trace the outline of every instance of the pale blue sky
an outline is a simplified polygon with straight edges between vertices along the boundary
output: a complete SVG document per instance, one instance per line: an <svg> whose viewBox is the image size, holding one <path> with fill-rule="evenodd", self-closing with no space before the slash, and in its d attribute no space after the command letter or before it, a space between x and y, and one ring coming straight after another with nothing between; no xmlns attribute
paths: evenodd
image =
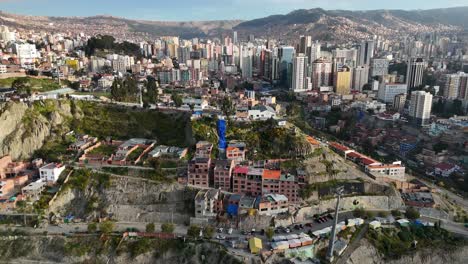
<svg viewBox="0 0 468 264"><path fill-rule="evenodd" d="M110 15L136 19L159 20L174 20L178 21L197 20L234 19L249 19L258 18L274 14L284 14L296 9L304 8L308 9L318 7L329 9L365 10L374 9L427 9L460 6L468 6L468 0L339 0L219 0L72 0L0 0L0 10L13 13L33 15L62 16L77 16Z"/></svg>

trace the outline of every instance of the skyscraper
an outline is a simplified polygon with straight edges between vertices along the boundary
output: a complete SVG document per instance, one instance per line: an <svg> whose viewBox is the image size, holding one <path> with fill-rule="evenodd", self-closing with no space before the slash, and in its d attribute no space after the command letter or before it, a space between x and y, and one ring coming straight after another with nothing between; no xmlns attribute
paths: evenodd
<svg viewBox="0 0 468 264"><path fill-rule="evenodd" d="M292 64L295 53L295 49L293 47L289 46L282 46L284 47L280 47L278 51L278 55L280 60L279 70L280 82L284 87L289 88L291 87L292 75Z"/></svg>
<svg viewBox="0 0 468 264"><path fill-rule="evenodd" d="M307 57L307 52L310 48L312 45L312 37L310 36L300 36L300 41L299 50L298 52L306 55Z"/></svg>
<svg viewBox="0 0 468 264"><path fill-rule="evenodd" d="M294 58L293 62L292 77L292 83L291 90L294 92L302 92L306 90L307 90L306 83L306 74L307 58L304 53L300 53Z"/></svg>
<svg viewBox="0 0 468 264"><path fill-rule="evenodd" d="M443 91L443 96L449 99L467 99L468 97L468 74L467 74L463 72L460 72L456 74L450 74L444 75L443 82L444 82Z"/></svg>
<svg viewBox="0 0 468 264"><path fill-rule="evenodd" d="M237 31L234 31L233 34L233 42L234 44L238 44L238 35Z"/></svg>
<svg viewBox="0 0 468 264"><path fill-rule="evenodd" d="M389 65L389 61L386 59L381 59L375 58L371 60L371 76L373 77L377 76L379 77L384 76L388 74Z"/></svg>
<svg viewBox="0 0 468 264"><path fill-rule="evenodd" d="M419 58L411 58L408 63L407 70L406 82L408 86L408 89L414 88L419 86L422 85L423 77L425 66L425 62L423 58L417 57Z"/></svg>
<svg viewBox="0 0 468 264"><path fill-rule="evenodd" d="M432 105L432 98L433 98L432 94L424 91L413 91L411 94L411 100L410 105L409 114L412 119L413 123L423 126L427 125L430 117Z"/></svg>
<svg viewBox="0 0 468 264"><path fill-rule="evenodd" d="M359 47L358 64L358 66L363 65L370 65L370 61L373 57L374 55L375 45L373 40L368 40L362 42Z"/></svg>
<svg viewBox="0 0 468 264"><path fill-rule="evenodd" d="M351 88L351 71L349 67L347 66L343 66L336 72L334 81L335 87L335 91L337 94L344 95L350 94Z"/></svg>
<svg viewBox="0 0 468 264"><path fill-rule="evenodd" d="M317 90L318 90L323 86L329 86L331 85L332 77L332 63L322 58L315 60L312 64L311 80L312 82L312 89Z"/></svg>
<svg viewBox="0 0 468 264"><path fill-rule="evenodd" d="M353 76L352 85L352 89L358 91L362 91L364 85L368 83L369 75L369 68L368 66L362 65L363 66L359 66L353 69Z"/></svg>

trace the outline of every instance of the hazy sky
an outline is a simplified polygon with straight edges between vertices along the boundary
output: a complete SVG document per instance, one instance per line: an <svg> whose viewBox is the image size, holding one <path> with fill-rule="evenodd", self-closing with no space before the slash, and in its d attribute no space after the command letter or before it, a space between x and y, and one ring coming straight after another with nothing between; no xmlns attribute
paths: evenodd
<svg viewBox="0 0 468 264"><path fill-rule="evenodd" d="M468 0L226 0L99 0L0 0L0 10L13 13L33 15L62 16L77 16L110 15L137 19L160 20L204 20L227 19L250 19L262 17L274 14L283 14L299 8L308 9L318 7L329 9L365 10L374 9L425 9L460 6L468 6Z"/></svg>

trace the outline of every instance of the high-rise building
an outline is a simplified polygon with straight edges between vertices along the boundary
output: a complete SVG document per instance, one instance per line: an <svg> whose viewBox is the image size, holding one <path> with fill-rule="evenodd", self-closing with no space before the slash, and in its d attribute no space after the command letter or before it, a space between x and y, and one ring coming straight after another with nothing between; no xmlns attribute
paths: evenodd
<svg viewBox="0 0 468 264"><path fill-rule="evenodd" d="M347 66L343 66L336 72L334 81L335 87L335 91L337 94L344 95L350 94L351 90L351 81L352 77L350 68Z"/></svg>
<svg viewBox="0 0 468 264"><path fill-rule="evenodd" d="M280 83L286 88L290 88L292 84L292 64L295 53L295 51L294 47L286 46L282 46L284 47L280 47L278 51L278 55L280 60L279 69Z"/></svg>
<svg viewBox="0 0 468 264"><path fill-rule="evenodd" d="M242 68L241 66L242 73L242 77L246 79L251 79L252 77L252 57L250 56L244 56L242 60Z"/></svg>
<svg viewBox="0 0 468 264"><path fill-rule="evenodd" d="M460 72L456 74L450 74L444 75L443 80L444 85L443 90L443 96L449 99L468 99L468 74L463 72Z"/></svg>
<svg viewBox="0 0 468 264"><path fill-rule="evenodd" d="M405 93L399 94L394 97L393 105L393 109L398 112L403 112L405 105L407 96L405 91Z"/></svg>
<svg viewBox="0 0 468 264"><path fill-rule="evenodd" d="M425 62L423 58L417 57L419 58L411 58L408 63L407 69L406 82L408 86L408 89L414 88L419 86L422 85L425 66Z"/></svg>
<svg viewBox="0 0 468 264"><path fill-rule="evenodd" d="M370 62L374 55L375 45L374 41L372 40L368 40L362 42L359 47L358 60L358 66L363 65L370 65Z"/></svg>
<svg viewBox="0 0 468 264"><path fill-rule="evenodd" d="M332 78L332 63L329 61L322 58L315 60L312 64L311 80L312 82L312 89L317 90L318 90L323 86L331 86Z"/></svg>
<svg viewBox="0 0 468 264"><path fill-rule="evenodd" d="M364 85L368 83L369 77L369 67L365 65L361 65L363 66L359 66L353 69L353 74L352 89L358 91L362 91Z"/></svg>
<svg viewBox="0 0 468 264"><path fill-rule="evenodd" d="M294 92L302 92L307 90L306 83L306 75L307 57L302 53L298 53L300 54L296 55L293 61L292 78L292 83L291 90Z"/></svg>
<svg viewBox="0 0 468 264"><path fill-rule="evenodd" d="M237 31L234 31L233 34L233 42L234 44L238 44L238 35Z"/></svg>
<svg viewBox="0 0 468 264"><path fill-rule="evenodd" d="M307 50L306 54L309 60L308 59L308 64L310 65L316 60L321 57L321 45L320 43L316 41L316 42L311 44L311 47Z"/></svg>
<svg viewBox="0 0 468 264"><path fill-rule="evenodd" d="M386 59L379 59L375 58L371 60L371 76L373 77L377 76L379 77L384 76L388 74L389 65L389 61Z"/></svg>
<svg viewBox="0 0 468 264"><path fill-rule="evenodd" d="M407 92L407 86L406 84L386 83L381 83L378 92L378 99L386 103L393 103L394 101L395 96L399 94L406 94Z"/></svg>
<svg viewBox="0 0 468 264"><path fill-rule="evenodd" d="M312 37L310 36L300 36L300 43L298 52L303 54L307 55L308 48L309 49L312 45Z"/></svg>
<svg viewBox="0 0 468 264"><path fill-rule="evenodd" d="M415 124L423 126L427 125L430 118L431 111L432 105L432 98L433 98L432 94L424 91L413 91L411 94L411 100L410 105L409 114Z"/></svg>

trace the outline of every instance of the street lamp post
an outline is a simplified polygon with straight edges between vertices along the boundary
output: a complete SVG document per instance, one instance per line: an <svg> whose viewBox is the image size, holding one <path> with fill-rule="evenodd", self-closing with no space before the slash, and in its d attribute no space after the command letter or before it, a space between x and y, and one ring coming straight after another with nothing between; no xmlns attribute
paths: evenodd
<svg viewBox="0 0 468 264"><path fill-rule="evenodd" d="M337 196L337 201L335 211L334 219L332 228L331 235L329 242L329 246L327 254L327 259L330 263L333 262L334 256L333 257L334 246L336 234L336 228L338 221L338 217L339 205L341 197L343 194L344 190L344 186L341 186L336 188L335 193Z"/></svg>

